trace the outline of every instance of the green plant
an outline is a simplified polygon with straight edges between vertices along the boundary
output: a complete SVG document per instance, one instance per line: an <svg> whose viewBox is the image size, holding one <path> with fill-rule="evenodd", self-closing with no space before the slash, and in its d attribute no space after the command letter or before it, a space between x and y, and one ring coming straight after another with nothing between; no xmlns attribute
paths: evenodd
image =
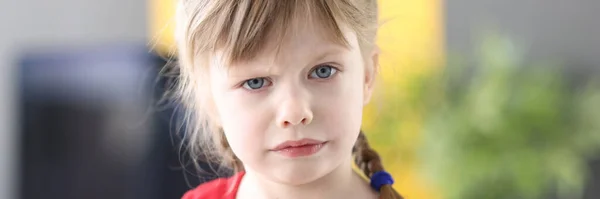
<svg viewBox="0 0 600 199"><path fill-rule="evenodd" d="M416 99L410 103L420 107L423 112L425 124L419 158L424 172L441 190L446 199L536 199L546 197L550 194L556 194L561 198L575 198L579 197L586 181L587 161L600 150L600 88L598 83L591 80L582 88L576 89L568 83L560 64L550 63L527 63L509 39L496 35L483 40L478 62L472 67L457 63L449 64L437 73L422 77L415 84L414 94Z"/></svg>

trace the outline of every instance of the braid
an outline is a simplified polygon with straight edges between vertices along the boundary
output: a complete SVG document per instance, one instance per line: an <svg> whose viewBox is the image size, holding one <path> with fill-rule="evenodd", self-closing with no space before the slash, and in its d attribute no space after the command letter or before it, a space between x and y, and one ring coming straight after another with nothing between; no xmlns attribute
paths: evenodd
<svg viewBox="0 0 600 199"><path fill-rule="evenodd" d="M355 157L354 161L357 166L361 169L366 176L370 178L375 173L380 171L384 171L383 165L380 157L378 153L373 149L370 146L363 131L361 130L358 136L358 138L352 150ZM403 197L394 190L391 185L383 185L379 191L380 195L380 199L403 199Z"/></svg>

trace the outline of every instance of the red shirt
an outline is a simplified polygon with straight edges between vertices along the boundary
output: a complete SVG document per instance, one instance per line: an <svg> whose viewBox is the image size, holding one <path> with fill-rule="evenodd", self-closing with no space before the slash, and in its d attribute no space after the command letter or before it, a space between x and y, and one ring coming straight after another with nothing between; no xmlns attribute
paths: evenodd
<svg viewBox="0 0 600 199"><path fill-rule="evenodd" d="M197 187L185 193L182 199L235 199L242 178L245 173L242 171L228 178L221 178L217 179L201 184Z"/></svg>

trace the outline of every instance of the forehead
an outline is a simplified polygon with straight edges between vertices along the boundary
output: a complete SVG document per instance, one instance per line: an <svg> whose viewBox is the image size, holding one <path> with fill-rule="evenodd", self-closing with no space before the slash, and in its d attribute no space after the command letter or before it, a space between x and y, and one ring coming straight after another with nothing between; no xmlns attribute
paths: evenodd
<svg viewBox="0 0 600 199"><path fill-rule="evenodd" d="M360 51L357 35L353 30L344 26L340 26L339 33L334 32L318 23L309 23L298 18L298 20L293 20L289 27L284 30L286 31L280 38L275 35L278 33L272 33L263 43L262 47L253 56L242 59L221 62L223 67L230 69L235 68L258 64L266 64L270 65L272 64L292 61L303 62L308 62L325 56L338 54L349 53L353 51ZM220 55L224 58L228 56L221 50Z"/></svg>
<svg viewBox="0 0 600 199"><path fill-rule="evenodd" d="M349 51L358 47L356 36L354 32L347 28L341 27L339 36L320 26L315 24L303 24L305 25L294 26L288 30L287 34L280 39L271 39L267 40L263 48L256 54L261 55L274 55L281 56L300 53L305 53L318 54L324 50L328 52L328 49L336 49L339 51Z"/></svg>
<svg viewBox="0 0 600 199"><path fill-rule="evenodd" d="M248 72L253 71L259 73L280 70L291 67L297 67L301 68L307 65L314 64L325 59L332 58L342 58L349 55L355 55L360 56L360 50L357 39L356 34L348 28L342 28L342 34L347 42L347 44L340 43L328 36L324 29L318 26L297 26L300 28L294 29L290 29L288 34L280 40L272 39L265 42L264 48L257 52L256 55L247 59L239 60L226 64L223 62L219 65L228 72L229 76L246 76Z"/></svg>
<svg viewBox="0 0 600 199"><path fill-rule="evenodd" d="M205 42L217 42L213 52L221 51L221 58L226 65L231 65L232 63L248 61L256 58L258 54L282 53L280 51L302 47L315 47L325 44L342 46L346 48L351 47L348 37L354 36L345 25L345 22L341 20L339 10L333 9L329 6L320 6L320 4L312 1L305 1L310 3L299 3L296 1L281 1L280 9L268 9L256 13L243 16L228 16L236 18L231 21L220 30L216 41L209 40ZM252 10L254 6L241 9L248 9Z"/></svg>

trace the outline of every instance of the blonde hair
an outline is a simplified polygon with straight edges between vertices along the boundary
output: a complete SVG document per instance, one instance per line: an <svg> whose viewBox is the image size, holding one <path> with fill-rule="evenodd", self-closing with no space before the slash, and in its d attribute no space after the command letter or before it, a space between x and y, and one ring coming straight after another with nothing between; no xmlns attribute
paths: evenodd
<svg viewBox="0 0 600 199"><path fill-rule="evenodd" d="M179 77L176 87L177 98L187 110L185 117L189 132L187 136L189 153L196 164L199 157L205 157L207 162L220 162L222 166L238 171L244 170L242 164L229 147L223 133L214 120L214 111L207 83L198 81L207 78L208 65L217 59L226 65L240 61L251 59L264 49L268 40L283 41L295 17L304 17L310 22L317 22L325 31L329 39L338 44L349 46L341 30L342 26L349 28L356 33L364 57L373 50L378 26L377 21L377 5L376 0L190 0L180 0L177 12L177 22L175 35L177 44ZM379 156L368 144L362 131L353 149L356 163L369 178L373 173L384 170ZM381 198L388 199L401 198L399 194L388 185L380 189ZM222 56L217 57L217 50Z"/></svg>

